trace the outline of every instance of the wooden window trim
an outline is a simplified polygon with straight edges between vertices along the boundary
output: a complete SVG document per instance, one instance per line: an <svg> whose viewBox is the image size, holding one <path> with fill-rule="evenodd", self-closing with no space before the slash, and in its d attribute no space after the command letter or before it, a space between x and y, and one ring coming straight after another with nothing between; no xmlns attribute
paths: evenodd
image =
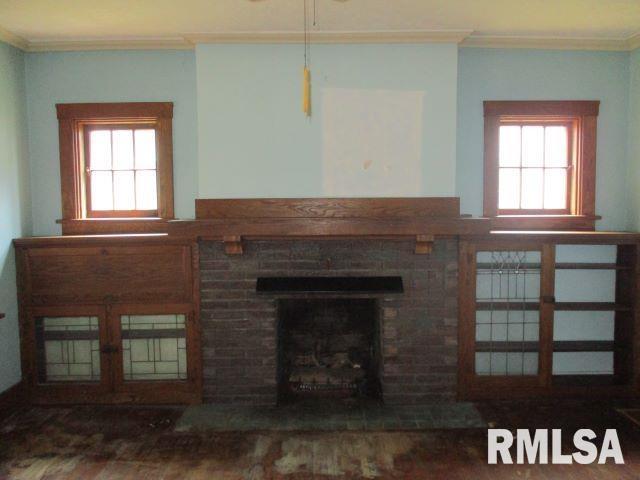
<svg viewBox="0 0 640 480"><path fill-rule="evenodd" d="M595 230L595 220L601 218L595 214L595 187L597 119L599 111L599 101L484 101L484 185L483 204L484 216L492 219L492 228L496 230ZM572 166L571 185L568 211L559 211L549 210L516 212L498 211L498 181L499 125L510 122L527 123L572 123Z"/></svg>
<svg viewBox="0 0 640 480"><path fill-rule="evenodd" d="M166 221L174 218L173 182L173 156L172 133L173 102L132 102L130 103L94 103L56 104L59 127L60 169L61 177L62 209L62 218L59 222L62 226L63 234L120 233L133 233L155 231L166 231ZM102 218L88 217L85 192L84 154L83 150L85 126L104 124L152 124L156 130L157 156L158 211L147 212L153 216L125 218L123 214L115 218L107 212Z"/></svg>

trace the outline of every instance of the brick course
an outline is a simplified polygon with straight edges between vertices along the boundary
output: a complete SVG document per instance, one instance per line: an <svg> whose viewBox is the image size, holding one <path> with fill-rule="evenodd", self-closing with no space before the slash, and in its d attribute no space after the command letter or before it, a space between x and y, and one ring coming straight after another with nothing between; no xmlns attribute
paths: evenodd
<svg viewBox="0 0 640 480"><path fill-rule="evenodd" d="M312 241L304 240L252 241L244 243L244 255L227 256L220 242L203 241L200 246L202 343L203 351L204 401L215 403L231 403L251 405L268 405L276 403L277 297L257 295L255 289L258 276L354 276L397 275L403 278L405 294L379 296L383 370L381 374L384 401L389 404L414 404L455 399L457 363L457 241L453 239L437 239L430 255L414 254L415 242L380 240L332 240Z"/></svg>

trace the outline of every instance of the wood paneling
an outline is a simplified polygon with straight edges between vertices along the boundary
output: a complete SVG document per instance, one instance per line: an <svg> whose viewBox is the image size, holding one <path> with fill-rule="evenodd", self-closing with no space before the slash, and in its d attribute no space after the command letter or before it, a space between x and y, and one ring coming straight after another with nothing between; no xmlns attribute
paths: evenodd
<svg viewBox="0 0 640 480"><path fill-rule="evenodd" d="M539 374L540 386L548 388L551 387L553 362L554 338L554 314L555 292L555 246L551 244L543 244L541 251L540 286L540 301L539 306L540 310L539 321Z"/></svg>
<svg viewBox="0 0 640 480"><path fill-rule="evenodd" d="M458 399L469 398L469 389L473 387L473 378L475 374L475 322L476 300L476 252L474 243L461 241L459 245L458 276L458 306L459 310L458 315Z"/></svg>
<svg viewBox="0 0 640 480"><path fill-rule="evenodd" d="M93 119L97 121L125 119L143 119L166 118L172 118L173 114L173 103L169 102L138 102L110 103L107 102L103 103L79 103L57 104L56 109L58 119Z"/></svg>
<svg viewBox="0 0 640 480"><path fill-rule="evenodd" d="M27 253L32 304L39 305L146 302L151 301L180 302L190 301L192 295L190 247L170 245L166 246L125 247L119 246L30 249Z"/></svg>
<svg viewBox="0 0 640 480"><path fill-rule="evenodd" d="M27 398L26 392L24 386L24 381L20 381L0 394L0 420L11 414L19 408L25 406Z"/></svg>
<svg viewBox="0 0 640 480"><path fill-rule="evenodd" d="M64 235L93 235L116 234L149 233L164 233L168 231L167 220L162 218L133 218L125 219L112 218L92 219L88 218L86 219L63 219L58 221L62 227L62 231Z"/></svg>
<svg viewBox="0 0 640 480"><path fill-rule="evenodd" d="M570 244L607 245L630 244L628 245L640 243L640 233L633 232L583 231L493 231L487 235L474 235L465 237L476 242L484 242L490 245L495 245L503 243L520 245L533 243Z"/></svg>
<svg viewBox="0 0 640 480"><path fill-rule="evenodd" d="M407 218L370 219L358 218L284 218L280 219L266 218L242 219L179 220L168 223L169 235L193 237L201 237L209 239L221 239L225 236L235 236L261 238L330 237L358 236L363 237L377 236L382 237L415 237L419 235L445 235L450 236L489 233L489 220L476 218L415 217Z"/></svg>
<svg viewBox="0 0 640 480"><path fill-rule="evenodd" d="M165 235L122 235L118 236L69 236L19 239L15 240L17 261L23 375L28 386L30 398L37 403L193 403L200 401L202 393L199 309L198 253L197 244ZM122 351L119 347L120 315L180 313L185 314L188 364L187 380L124 383L118 373L122 367ZM98 316L100 325L100 337L101 349L101 381L96 383L39 383L37 372L37 350L35 340L35 319L40 316Z"/></svg>
<svg viewBox="0 0 640 480"><path fill-rule="evenodd" d="M484 112L485 116L521 116L525 115L534 116L597 116L599 112L599 101L584 101L580 100L574 101L540 101L535 100L531 101L484 101Z"/></svg>
<svg viewBox="0 0 640 480"><path fill-rule="evenodd" d="M243 254L243 239L276 238L337 238L349 236L386 238L411 237L416 241L415 254L430 254L435 235L448 236L489 233L489 222L485 219L474 219L459 213L459 197L430 197L424 198L361 198L269 199L230 199L226 200L204 199L196 200L196 221L173 221L168 224L170 235L223 240L227 254Z"/></svg>
<svg viewBox="0 0 640 480"><path fill-rule="evenodd" d="M539 216L533 215L500 215L491 218L491 228L494 230L516 230L520 228L525 228L531 230L562 230L591 231L594 229L595 221L602 217L596 216L570 215L543 215Z"/></svg>
<svg viewBox="0 0 640 480"><path fill-rule="evenodd" d="M196 219L231 218L387 218L410 217L456 217L460 216L458 197L428 197L424 198L317 198L281 199L196 199Z"/></svg>

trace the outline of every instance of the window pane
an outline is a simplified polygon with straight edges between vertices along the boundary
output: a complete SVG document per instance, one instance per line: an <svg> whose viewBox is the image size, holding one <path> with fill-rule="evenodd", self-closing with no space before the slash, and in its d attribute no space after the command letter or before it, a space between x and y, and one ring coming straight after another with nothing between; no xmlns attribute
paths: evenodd
<svg viewBox="0 0 640 480"><path fill-rule="evenodd" d="M113 169L133 169L133 134L132 130L113 130Z"/></svg>
<svg viewBox="0 0 640 480"><path fill-rule="evenodd" d="M544 208L549 209L563 209L567 207L566 203L567 173L565 169L547 169L545 173L544 200Z"/></svg>
<svg viewBox="0 0 640 480"><path fill-rule="evenodd" d="M91 171L91 206L92 210L113 210L113 205L112 178L112 173L109 171Z"/></svg>
<svg viewBox="0 0 640 480"><path fill-rule="evenodd" d="M101 375L100 367L99 322L98 317L44 317L36 319L35 323L39 381L44 382L99 382Z"/></svg>
<svg viewBox="0 0 640 480"><path fill-rule="evenodd" d="M540 126L524 126L522 129L522 165L530 167L543 167L544 138L544 127Z"/></svg>
<svg viewBox="0 0 640 480"><path fill-rule="evenodd" d="M90 132L90 168L93 170L105 170L111 168L111 132L108 130L94 130Z"/></svg>
<svg viewBox="0 0 640 480"><path fill-rule="evenodd" d="M499 145L499 165L502 167L516 167L520 165L520 144L521 138L519 126L500 126Z"/></svg>
<svg viewBox="0 0 640 480"><path fill-rule="evenodd" d="M155 170L142 170L136 172L136 208L140 210L153 210L157 209L157 198L156 175Z"/></svg>
<svg viewBox="0 0 640 480"><path fill-rule="evenodd" d="M534 168L522 169L522 201L521 205L523 209L539 209L543 207L543 169Z"/></svg>
<svg viewBox="0 0 640 480"><path fill-rule="evenodd" d="M560 126L554 126L545 128L545 165L548 167L552 167L567 166L568 156L567 142L568 142L567 128Z"/></svg>
<svg viewBox="0 0 640 480"><path fill-rule="evenodd" d="M155 130L151 129L135 130L135 168L140 169L156 169L156 159Z"/></svg>
<svg viewBox="0 0 640 480"><path fill-rule="evenodd" d="M114 171L114 200L115 210L135 210L134 176L134 171Z"/></svg>
<svg viewBox="0 0 640 480"><path fill-rule="evenodd" d="M125 380L143 381L148 380L174 380L187 378L187 363L185 315L181 314L172 314L168 315L121 315L122 349L123 360L122 365L122 372Z"/></svg>
<svg viewBox="0 0 640 480"><path fill-rule="evenodd" d="M519 208L520 186L520 170L512 168L500 168L499 175L499 209L512 209Z"/></svg>

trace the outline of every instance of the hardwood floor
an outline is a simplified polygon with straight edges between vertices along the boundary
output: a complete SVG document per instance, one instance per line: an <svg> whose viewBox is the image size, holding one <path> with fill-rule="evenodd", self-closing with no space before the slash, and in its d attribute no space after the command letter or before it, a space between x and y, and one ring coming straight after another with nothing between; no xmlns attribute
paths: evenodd
<svg viewBox="0 0 640 480"><path fill-rule="evenodd" d="M570 443L573 432L579 428L590 428L601 434L604 428L617 428L626 465L502 465L494 466L486 464L486 429L390 431L291 432L273 431L218 433L211 432L179 433L174 431L174 425L184 410L180 407L74 407L28 408L0 421L0 478L5 479L251 479L371 478L394 479L538 479L640 479L640 428L613 408L611 403L520 403L484 403L478 407L486 421L499 428L562 428L565 442Z"/></svg>

